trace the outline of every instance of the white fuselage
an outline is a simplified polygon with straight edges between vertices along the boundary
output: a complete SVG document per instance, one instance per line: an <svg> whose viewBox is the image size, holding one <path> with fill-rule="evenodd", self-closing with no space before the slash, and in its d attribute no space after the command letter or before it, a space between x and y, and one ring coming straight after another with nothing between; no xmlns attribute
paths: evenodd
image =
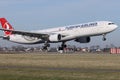
<svg viewBox="0 0 120 80"><path fill-rule="evenodd" d="M54 41L57 42L66 41L73 40L80 37L95 36L109 33L110 32L111 32L117 28L117 27L118 26L113 23L109 21L95 21L97 22L93 22L81 24L71 25L62 27L54 28L43 30L32 31L32 32L37 33L42 33L51 35L54 34L58 34L65 35L65 37L62 37L60 41ZM32 37L15 34L13 34L9 36L10 38L9 40L14 42L28 44L41 43L46 42L41 39L36 37ZM52 42L51 40L50 42Z"/></svg>

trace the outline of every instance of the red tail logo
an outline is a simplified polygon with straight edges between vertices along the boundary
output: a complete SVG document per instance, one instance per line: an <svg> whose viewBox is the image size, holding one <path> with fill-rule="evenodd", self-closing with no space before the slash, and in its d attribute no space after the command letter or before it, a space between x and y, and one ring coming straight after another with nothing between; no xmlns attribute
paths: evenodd
<svg viewBox="0 0 120 80"><path fill-rule="evenodd" d="M10 30L14 30L12 27L5 18L0 18L0 22L2 26L3 29ZM10 31L4 31L6 37L7 36L8 36L12 34L12 32Z"/></svg>

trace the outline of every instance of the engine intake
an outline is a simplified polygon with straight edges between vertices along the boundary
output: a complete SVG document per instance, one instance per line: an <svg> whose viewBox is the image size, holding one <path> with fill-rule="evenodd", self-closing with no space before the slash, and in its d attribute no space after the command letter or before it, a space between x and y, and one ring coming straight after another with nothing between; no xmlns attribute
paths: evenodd
<svg viewBox="0 0 120 80"><path fill-rule="evenodd" d="M76 42L85 43L89 43L91 39L89 38L91 37L81 37L75 40Z"/></svg>

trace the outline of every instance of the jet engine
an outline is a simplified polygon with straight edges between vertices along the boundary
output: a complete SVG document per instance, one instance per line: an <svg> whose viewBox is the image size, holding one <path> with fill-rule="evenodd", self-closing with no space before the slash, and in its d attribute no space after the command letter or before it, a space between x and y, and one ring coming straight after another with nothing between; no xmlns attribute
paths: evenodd
<svg viewBox="0 0 120 80"><path fill-rule="evenodd" d="M49 41L54 42L60 41L61 39L61 34L53 34L49 36Z"/></svg>
<svg viewBox="0 0 120 80"><path fill-rule="evenodd" d="M75 41L77 42L84 43L89 43L91 39L89 38L91 37L81 37L79 39L78 37Z"/></svg>

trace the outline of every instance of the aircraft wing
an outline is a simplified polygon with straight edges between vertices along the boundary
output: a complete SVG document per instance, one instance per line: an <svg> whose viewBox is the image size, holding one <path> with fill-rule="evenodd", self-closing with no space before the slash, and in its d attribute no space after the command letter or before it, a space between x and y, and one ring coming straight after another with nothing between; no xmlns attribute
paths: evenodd
<svg viewBox="0 0 120 80"><path fill-rule="evenodd" d="M17 34L25 36L35 37L40 38L46 40L44 39L48 39L49 35L48 34L40 33L31 32L23 31L10 30L6 29L0 29L0 30L5 31L9 31L13 33L11 34Z"/></svg>

